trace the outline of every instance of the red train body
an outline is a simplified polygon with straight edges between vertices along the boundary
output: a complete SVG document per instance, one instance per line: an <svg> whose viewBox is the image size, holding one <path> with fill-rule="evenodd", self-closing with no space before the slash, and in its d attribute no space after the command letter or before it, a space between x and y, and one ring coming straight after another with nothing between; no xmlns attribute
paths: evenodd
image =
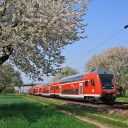
<svg viewBox="0 0 128 128"><path fill-rule="evenodd" d="M97 68L96 70L89 72L85 74L81 74L75 75L68 77L62 79L58 81L50 83L50 85L46 86L36 86L29 89L29 94L41 95L46 96L54 97L73 98L89 100L93 101L91 102L98 101L102 101L106 103L113 103L116 97L116 83L113 76L112 72L102 68Z"/></svg>

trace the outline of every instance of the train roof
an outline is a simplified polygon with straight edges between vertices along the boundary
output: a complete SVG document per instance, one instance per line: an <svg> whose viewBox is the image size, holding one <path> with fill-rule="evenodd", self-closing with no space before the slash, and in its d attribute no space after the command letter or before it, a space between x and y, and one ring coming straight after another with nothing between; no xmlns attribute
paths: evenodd
<svg viewBox="0 0 128 128"><path fill-rule="evenodd" d="M103 68L96 68L96 69L89 71L83 74L78 74L67 77L61 79L60 82L61 84L64 83L70 82L81 81L83 80L83 76L92 72L97 72L99 74L112 74L112 72L107 69Z"/></svg>
<svg viewBox="0 0 128 128"><path fill-rule="evenodd" d="M67 77L61 79L60 82L60 83L64 83L77 81L81 81L83 79L83 75L85 74L78 74L74 75Z"/></svg>
<svg viewBox="0 0 128 128"><path fill-rule="evenodd" d="M99 74L111 74L113 73L109 70L105 68L97 68L93 70L90 71L93 72L97 72Z"/></svg>

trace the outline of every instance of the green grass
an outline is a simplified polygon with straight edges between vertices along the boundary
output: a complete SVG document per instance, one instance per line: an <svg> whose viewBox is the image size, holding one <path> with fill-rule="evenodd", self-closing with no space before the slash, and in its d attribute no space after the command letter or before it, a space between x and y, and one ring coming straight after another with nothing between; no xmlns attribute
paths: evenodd
<svg viewBox="0 0 128 128"><path fill-rule="evenodd" d="M4 105L9 104L7 105L11 104L15 104L13 103L17 104L22 103L26 103L31 102L31 100L27 100L20 96L0 96L0 105L2 105L6 104Z"/></svg>
<svg viewBox="0 0 128 128"><path fill-rule="evenodd" d="M82 107L78 109L76 109L76 107L72 105L65 105L57 108L60 109L58 108L63 109L64 109L68 111L76 114L77 115L84 116L89 119L92 120L94 120L103 124L105 124L109 127L113 126L117 128L128 128L128 124L126 124L123 122L121 121L126 121L127 123L128 119L128 116L118 115L114 114L110 114L106 112L99 111L95 109L88 108ZM111 118L114 119L115 119L115 120L111 120ZM118 121L114 121L116 120L120 120Z"/></svg>
<svg viewBox="0 0 128 128"><path fill-rule="evenodd" d="M50 100L52 99L50 99L39 97L31 96L27 96L28 98L32 98L33 100L37 100L41 103L45 104L49 106L51 106L56 109L59 110L64 110L68 112L70 112L78 116L81 116L87 118L91 120L94 120L103 124L107 125L109 127L113 126L117 128L127 128L128 126L128 124L125 123L123 123L128 121L128 116L119 115L115 114L109 114L108 112L104 111L100 111L96 109L89 108L84 106L78 106L77 108L77 105L71 104L63 104L57 101L54 101L54 99Z"/></svg>
<svg viewBox="0 0 128 128"><path fill-rule="evenodd" d="M128 116L119 115L115 114L110 114L107 112L101 111L83 106L78 106L70 103L67 104L53 99L45 98L35 96L31 96L25 95L27 96L0 96L0 128L50 128L97 128L97 126L92 124L87 123L79 120L70 115L65 114L59 111L63 110L71 113L74 115L81 116L93 121L93 120L101 123L104 124L109 127L123 128L127 128L128 124L124 123L128 121Z"/></svg>
<svg viewBox="0 0 128 128"><path fill-rule="evenodd" d="M126 96L121 97L117 97L116 100L116 101L123 102L128 102L128 94L124 95Z"/></svg>
<svg viewBox="0 0 128 128"><path fill-rule="evenodd" d="M24 98L21 96L0 96L0 128L97 128L96 126L76 119L76 118L73 117L62 113L51 107L52 105L53 107L54 103L46 101L46 104L45 102L41 104L35 101L36 100L31 100ZM50 105L47 104L49 103Z"/></svg>

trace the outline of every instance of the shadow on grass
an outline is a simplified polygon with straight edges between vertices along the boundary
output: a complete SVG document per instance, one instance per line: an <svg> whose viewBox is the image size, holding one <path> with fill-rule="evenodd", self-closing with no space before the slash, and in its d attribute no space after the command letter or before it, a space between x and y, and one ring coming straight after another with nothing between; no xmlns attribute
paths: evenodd
<svg viewBox="0 0 128 128"><path fill-rule="evenodd" d="M126 96L122 96L122 98L125 97L123 98L128 98L128 95L124 95Z"/></svg>
<svg viewBox="0 0 128 128"><path fill-rule="evenodd" d="M54 108L56 108L58 110L64 110L68 112L70 112L79 116L85 116L86 114L89 115L87 114L99 113L104 112L102 110L98 110L93 108L91 108L84 106L76 105L78 104L66 103L68 104L59 105L55 105Z"/></svg>
<svg viewBox="0 0 128 128"><path fill-rule="evenodd" d="M52 114L55 114L55 111L51 109L48 109L47 106L44 106L40 104L36 103L17 103L19 104L13 103L15 104L4 104L0 105L0 119L4 119L5 120L11 118L26 118L30 124L31 123L36 122L38 119L43 118L48 118L52 116Z"/></svg>
<svg viewBox="0 0 128 128"><path fill-rule="evenodd" d="M49 105L43 105L39 103L23 102L19 103L18 101L18 103L8 104L4 103L6 104L1 104L0 107L0 119L4 119L5 120L11 118L25 118L30 124L36 122L38 120L44 118L42 119L50 118L54 115L62 115L64 114L56 111L57 110L64 110L75 113L76 114L81 116L86 113L84 113L81 111L79 111L84 109L84 112L93 113L97 111L95 110L86 108L81 106L80 108L77 108L77 105L71 104L69 103L64 105L63 103L63 105L59 104L58 105L55 103L49 103Z"/></svg>
<svg viewBox="0 0 128 128"><path fill-rule="evenodd" d="M0 128L38 128L86 128L97 128L96 126L88 123L85 123L76 119L71 116L70 116L58 111L59 110L62 108L62 110L68 109L68 105L59 105L53 104L55 103L46 106L39 103L25 103L21 102L23 103L4 104L0 105ZM70 109L69 107L69 111L72 110L72 105Z"/></svg>
<svg viewBox="0 0 128 128"><path fill-rule="evenodd" d="M117 98L127 98L128 96L128 95L123 95L125 96L117 96Z"/></svg>

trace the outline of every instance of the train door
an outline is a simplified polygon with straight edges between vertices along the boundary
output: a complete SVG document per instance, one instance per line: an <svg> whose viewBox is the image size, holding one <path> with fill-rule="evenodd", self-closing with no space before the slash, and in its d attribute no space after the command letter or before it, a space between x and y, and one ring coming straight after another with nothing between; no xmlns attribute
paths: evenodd
<svg viewBox="0 0 128 128"><path fill-rule="evenodd" d="M83 84L81 83L79 83L79 95L82 95L83 93Z"/></svg>
<svg viewBox="0 0 128 128"><path fill-rule="evenodd" d="M37 90L37 95L39 95L39 91L40 87L38 87Z"/></svg>
<svg viewBox="0 0 128 128"><path fill-rule="evenodd" d="M60 90L59 91L60 96L62 94L61 85L59 87Z"/></svg>

